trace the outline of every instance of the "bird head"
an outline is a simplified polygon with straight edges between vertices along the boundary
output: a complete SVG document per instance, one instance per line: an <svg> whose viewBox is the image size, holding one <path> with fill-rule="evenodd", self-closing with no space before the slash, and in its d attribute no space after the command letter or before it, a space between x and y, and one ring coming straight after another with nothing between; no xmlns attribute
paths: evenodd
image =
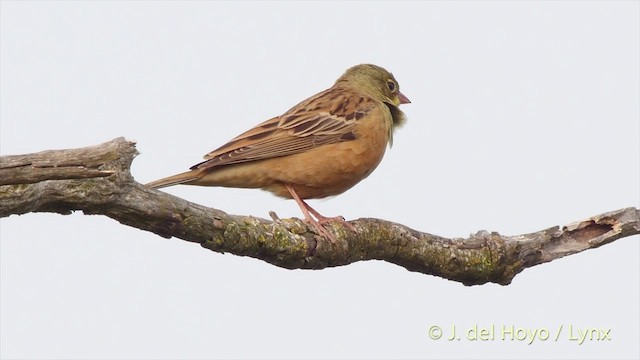
<svg viewBox="0 0 640 360"><path fill-rule="evenodd" d="M336 82L336 84L347 84L357 90L363 92L376 99L395 106L410 103L410 101L405 95L400 92L400 87L397 81L392 74L382 67L370 64L361 64L349 68Z"/></svg>

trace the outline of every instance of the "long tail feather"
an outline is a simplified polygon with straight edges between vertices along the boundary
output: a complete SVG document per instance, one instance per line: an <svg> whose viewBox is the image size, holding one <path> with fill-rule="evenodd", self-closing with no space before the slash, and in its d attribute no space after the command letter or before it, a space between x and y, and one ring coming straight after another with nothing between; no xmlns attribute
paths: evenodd
<svg viewBox="0 0 640 360"><path fill-rule="evenodd" d="M145 186L157 189L161 188L175 185L188 183L199 179L200 175L198 171L190 171L181 173L154 181L147 184Z"/></svg>

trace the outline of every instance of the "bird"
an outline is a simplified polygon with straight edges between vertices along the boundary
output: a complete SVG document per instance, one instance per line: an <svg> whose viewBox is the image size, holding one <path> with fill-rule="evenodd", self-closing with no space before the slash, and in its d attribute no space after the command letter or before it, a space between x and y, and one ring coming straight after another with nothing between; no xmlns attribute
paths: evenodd
<svg viewBox="0 0 640 360"><path fill-rule="evenodd" d="M406 115L398 108L402 104L407 104L411 101L401 92L398 82L390 72L379 66L371 64L360 64L349 68L335 82L331 87L304 100L279 116L266 120L204 156L205 160L191 167L188 171L154 181L145 185L155 189L181 184L190 185L242 188L256 188L268 191L279 197L295 200L304 215L304 221L315 228L316 232L334 242L336 238L323 227L329 222L337 221L355 231L354 227L341 216L325 217L306 203L305 199L319 199L343 193L370 175L381 161L388 145L392 147L394 130L406 123Z"/></svg>

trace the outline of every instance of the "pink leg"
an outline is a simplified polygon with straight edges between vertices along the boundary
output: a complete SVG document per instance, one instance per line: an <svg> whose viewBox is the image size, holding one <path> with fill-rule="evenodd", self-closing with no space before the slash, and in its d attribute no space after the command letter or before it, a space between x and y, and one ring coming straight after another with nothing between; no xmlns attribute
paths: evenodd
<svg viewBox="0 0 640 360"><path fill-rule="evenodd" d="M299 206L305 218L305 222L312 224L316 230L319 234L325 236L333 243L337 242L333 235L328 232L328 231L321 225L333 220L340 222L347 227L354 231L356 230L352 225L345 221L345 219L341 216L330 218L324 217L311 207L299 197L293 188L289 185L285 185L288 190L292 196ZM313 218L314 215L317 219L317 220Z"/></svg>

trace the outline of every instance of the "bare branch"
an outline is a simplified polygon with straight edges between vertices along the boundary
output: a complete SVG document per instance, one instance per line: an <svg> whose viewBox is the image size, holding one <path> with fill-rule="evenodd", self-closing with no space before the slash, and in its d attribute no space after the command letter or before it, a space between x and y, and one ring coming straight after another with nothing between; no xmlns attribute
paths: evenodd
<svg viewBox="0 0 640 360"><path fill-rule="evenodd" d="M377 219L360 219L350 222L357 230L356 234L336 223L331 228L338 242L333 244L314 233L299 219L268 220L247 216L230 215L220 210L205 207L165 193L147 188L135 181L130 173L130 166L137 153L134 143L118 138L104 144L79 149L48 151L33 154L0 157L0 217L31 212L53 212L65 214L80 210L87 214L106 215L126 225L153 232L164 237L175 237L200 244L209 250L253 257L287 269L319 269L349 264L357 261L377 259L400 265L409 270L437 276L471 285L492 282L507 285L523 269L609 243L617 239L640 233L640 211L635 208L620 209L561 227L553 227L529 234L514 236L504 236L494 232L481 231L466 238L450 239L414 230L399 224Z"/></svg>

